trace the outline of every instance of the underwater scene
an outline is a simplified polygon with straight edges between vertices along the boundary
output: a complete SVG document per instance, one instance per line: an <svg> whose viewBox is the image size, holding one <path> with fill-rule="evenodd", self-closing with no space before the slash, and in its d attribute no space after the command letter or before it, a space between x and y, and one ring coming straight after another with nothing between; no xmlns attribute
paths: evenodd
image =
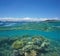
<svg viewBox="0 0 60 56"><path fill-rule="evenodd" d="M42 21L40 22L0 22L0 56L60 56L60 21Z"/></svg>

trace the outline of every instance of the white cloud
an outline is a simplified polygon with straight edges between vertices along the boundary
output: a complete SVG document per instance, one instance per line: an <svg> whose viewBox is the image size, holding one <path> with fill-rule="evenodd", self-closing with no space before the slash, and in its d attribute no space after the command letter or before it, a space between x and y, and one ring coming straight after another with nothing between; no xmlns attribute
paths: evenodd
<svg viewBox="0 0 60 56"><path fill-rule="evenodd" d="M40 21L51 20L59 20L59 18L55 17L57 18L31 18L28 17L24 18L0 18L0 21Z"/></svg>

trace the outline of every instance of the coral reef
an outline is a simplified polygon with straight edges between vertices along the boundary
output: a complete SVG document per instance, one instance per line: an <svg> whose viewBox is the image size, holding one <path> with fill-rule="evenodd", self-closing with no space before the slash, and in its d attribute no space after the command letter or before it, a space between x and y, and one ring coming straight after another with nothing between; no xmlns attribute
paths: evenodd
<svg viewBox="0 0 60 56"><path fill-rule="evenodd" d="M60 46L56 41L52 41L52 40L45 38L47 37L39 36L29 36L25 35L27 36L22 36L19 38L6 38L0 39L0 56L59 56L60 54Z"/></svg>
<svg viewBox="0 0 60 56"><path fill-rule="evenodd" d="M41 37L35 37L29 38L31 37L25 38L23 38L19 40L16 40L12 45L13 48L19 50L20 48L20 55L29 56L37 56L40 52L41 54L43 50L44 51L46 52L46 50L49 46L50 43L49 42L46 38L39 36ZM22 54L21 55L21 53L22 53ZM38 54L37 55L37 53L38 53Z"/></svg>

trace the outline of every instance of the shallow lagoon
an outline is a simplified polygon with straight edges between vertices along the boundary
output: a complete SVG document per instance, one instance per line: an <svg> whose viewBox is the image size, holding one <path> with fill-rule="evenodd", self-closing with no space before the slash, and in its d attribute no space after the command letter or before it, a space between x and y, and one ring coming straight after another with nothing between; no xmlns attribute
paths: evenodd
<svg viewBox="0 0 60 56"><path fill-rule="evenodd" d="M0 37L11 37L9 38L13 37L17 37L25 35L30 35L30 36L34 35L41 36L39 35L46 36L47 38L56 39L54 40L59 40L60 38L60 30L58 31L59 30L51 31L47 32L39 30L2 30L4 31L0 31Z"/></svg>
<svg viewBox="0 0 60 56"><path fill-rule="evenodd" d="M19 42L18 40L22 39L20 37L25 37L25 41L27 38L26 37L30 37L31 38L32 36L35 36L36 37L36 39L38 39L37 36L44 36L46 38L49 39L50 42L50 45L48 49L51 49L49 51L47 51L47 53L45 53L45 51L41 52L41 54L39 56L59 56L60 55L60 27L59 27L60 26L59 23L57 23L55 24L55 23L53 23L51 24L51 23L47 24L47 27L49 25L49 27L51 26L53 26L54 28L53 29L51 28L49 31L49 28L46 28L46 30L40 30L40 28L38 28L39 27L39 25L38 25L38 27L34 29L34 27L36 27L36 25L34 24L34 27L32 27L33 29L25 29L23 28L23 29L16 29L17 27L15 29L13 27L16 27L14 26L12 27L13 29L11 30L10 28L5 28L3 27L3 29L1 28L0 29L2 29L2 30L0 30L0 38L2 38L2 39L0 39L0 56L12 56L11 54L13 54L13 52L18 51L19 49L18 50L12 49L11 45L12 46L13 42L15 42L16 43L15 41L17 40ZM46 24L46 23L42 24L40 26L44 25L44 24ZM28 27L29 26L30 28L31 26L29 26L29 23L28 26L25 27ZM7 26L7 27L10 27L10 26ZM5 29L8 29L8 30L5 30ZM34 51L33 53L36 52ZM44 27L46 27L46 25ZM57 27L56 29L55 27ZM17 38L16 40L15 38ZM44 42L44 41L41 41ZM25 56L23 55L23 56ZM39 23L38 23L39 24ZM31 24L32 25L32 24ZM21 26L20 26L21 27ZM44 29L44 28L43 28ZM55 28L55 29L54 28ZM52 30L51 29L52 29ZM29 42L30 43L30 42ZM17 43L18 44L18 43ZM25 47L24 47L25 48ZM33 56L34 56L34 55Z"/></svg>

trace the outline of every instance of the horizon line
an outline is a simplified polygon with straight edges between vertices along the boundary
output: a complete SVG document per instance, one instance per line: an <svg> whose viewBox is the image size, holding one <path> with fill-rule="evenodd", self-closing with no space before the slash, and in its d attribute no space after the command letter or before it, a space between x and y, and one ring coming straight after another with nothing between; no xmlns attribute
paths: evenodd
<svg viewBox="0 0 60 56"><path fill-rule="evenodd" d="M8 17L4 17L6 18L0 18L0 21L40 21L51 20L60 20L58 17L52 18L30 18L30 17L18 18Z"/></svg>

